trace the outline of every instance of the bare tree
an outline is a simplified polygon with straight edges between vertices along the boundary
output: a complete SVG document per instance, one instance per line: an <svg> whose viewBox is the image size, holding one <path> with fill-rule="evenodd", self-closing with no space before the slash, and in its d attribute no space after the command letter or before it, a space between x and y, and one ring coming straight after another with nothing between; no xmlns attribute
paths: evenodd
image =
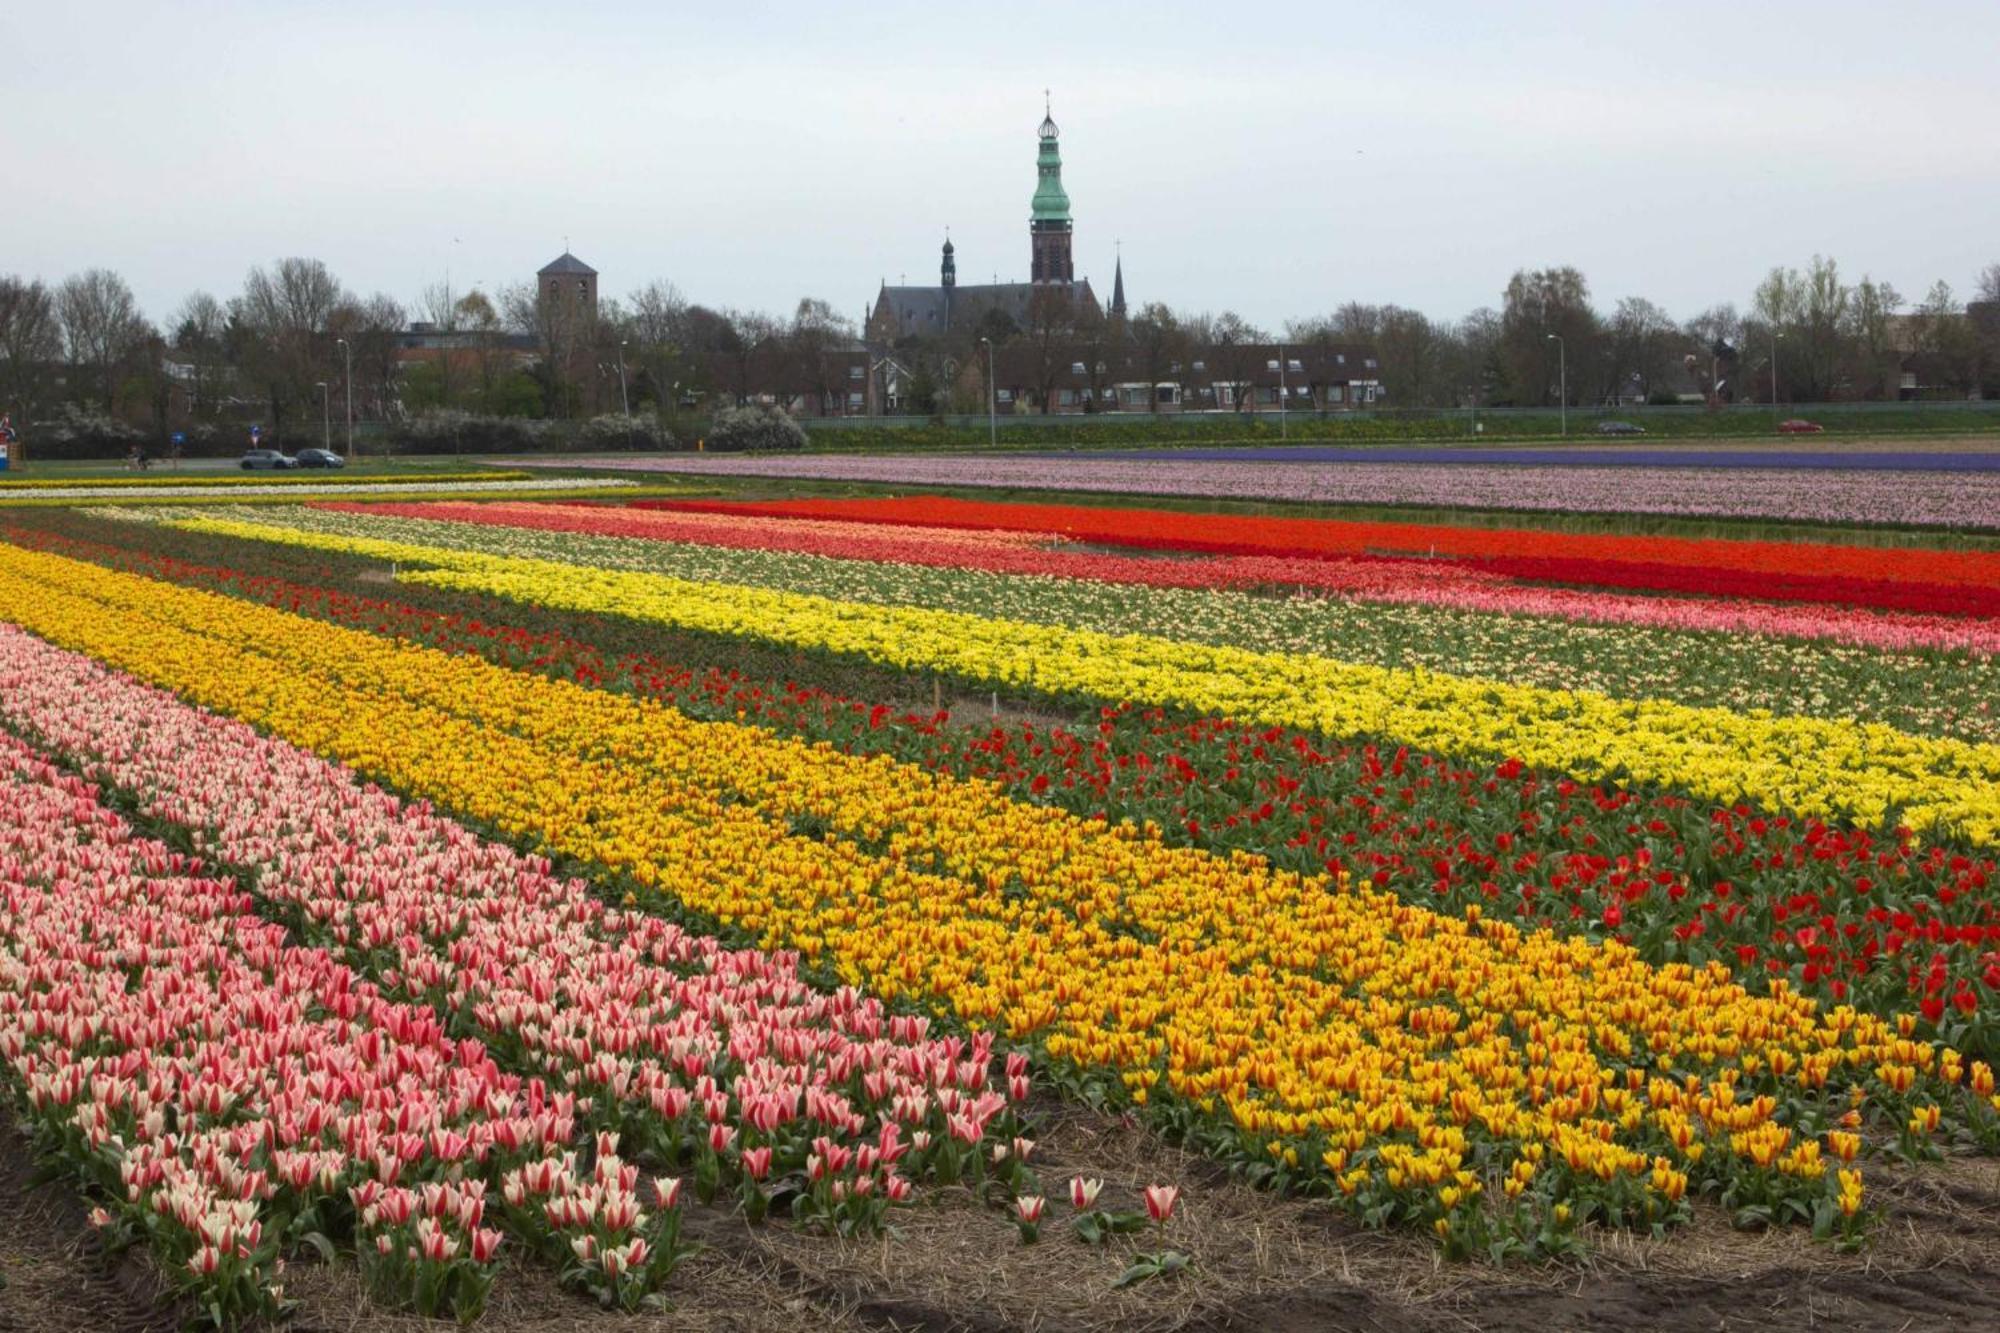
<svg viewBox="0 0 2000 1333"><path fill-rule="evenodd" d="M433 346L427 349L437 355L426 357L424 363L435 376L438 406L449 408L457 405L460 385L459 368L451 352L460 323L461 293L455 293L448 278L443 281L427 284L419 293L417 308L424 321L430 325L437 336Z"/></svg>
<svg viewBox="0 0 2000 1333"><path fill-rule="evenodd" d="M321 261L300 257L282 259L271 269L253 268L232 311L245 336L245 367L269 404L275 436L282 443L286 421L295 408L304 409L313 397L316 383L335 379L330 370L334 349L330 327L344 299L340 285Z"/></svg>
<svg viewBox="0 0 2000 1333"><path fill-rule="evenodd" d="M1078 325L1078 305L1072 293L1059 285L1038 286L1030 297L1028 338L1033 350L1032 364L1039 411L1052 412L1056 381L1065 366Z"/></svg>
<svg viewBox="0 0 2000 1333"><path fill-rule="evenodd" d="M378 293L368 299L345 302L333 318L333 332L348 341L347 354L337 362L333 370L344 378L351 360L357 414L387 417L396 399L400 367L399 338L407 317L402 304L384 293ZM445 360L452 358L453 348L443 348ZM337 387L343 396L349 386L344 383Z"/></svg>
<svg viewBox="0 0 2000 1333"><path fill-rule="evenodd" d="M228 382L229 371L226 344L229 317L221 302L205 291L197 291L183 300L170 318L171 346L177 362L185 368L184 382L188 394L190 415L199 418L215 417Z"/></svg>
<svg viewBox="0 0 2000 1333"><path fill-rule="evenodd" d="M65 353L73 371L92 386L108 413L115 410L119 377L127 364L143 347L152 330L140 314L130 288L117 273L104 269L91 269L66 279L56 291L56 307L61 323Z"/></svg>
<svg viewBox="0 0 2000 1333"><path fill-rule="evenodd" d="M629 329L632 341L643 347L662 347L676 344L682 338L689 305L679 290L670 280L656 279L632 294L629 303Z"/></svg>
<svg viewBox="0 0 2000 1333"><path fill-rule="evenodd" d="M1233 311L1225 311L1209 320L1208 340L1204 356L1214 383L1228 385L1232 396L1227 406L1238 412L1251 410L1253 405L1251 387L1254 379L1259 346L1269 340L1267 334Z"/></svg>
<svg viewBox="0 0 2000 1333"><path fill-rule="evenodd" d="M844 362L834 354L839 350L854 343L857 335L852 321L841 316L831 304L821 299L808 297L799 302L790 326L785 332L786 355L795 383L787 386L816 395L823 412L834 397L845 392Z"/></svg>
<svg viewBox="0 0 2000 1333"><path fill-rule="evenodd" d="M1691 381L1714 408L1733 391L1733 379L1746 336L1746 321L1731 302L1709 308L1688 321L1682 331L1689 344L1682 355L1683 365Z"/></svg>
<svg viewBox="0 0 2000 1333"><path fill-rule="evenodd" d="M1451 334L1417 310L1391 305L1380 308L1376 334L1371 344L1376 350L1384 387L1394 396L1391 401L1409 407L1449 404L1456 399L1448 369Z"/></svg>
<svg viewBox="0 0 2000 1333"><path fill-rule="evenodd" d="M1642 401L1675 374L1683 353L1678 327L1662 308L1645 298L1629 297L1620 300L1608 322L1604 366L1605 382L1599 387L1604 397L1638 396Z"/></svg>
<svg viewBox="0 0 2000 1333"><path fill-rule="evenodd" d="M1536 405L1554 405L1558 400L1564 362L1568 368L1568 395L1574 402L1580 387L1590 382L1596 355L1598 319L1590 304L1588 284L1581 272L1568 266L1515 273L1505 289L1502 316L1501 353L1513 401Z"/></svg>
<svg viewBox="0 0 2000 1333"><path fill-rule="evenodd" d="M475 288L459 298L454 307L454 317L459 336L465 339L472 352L473 365L477 376L482 410L494 411L494 396L503 363L504 326L499 311L483 292Z"/></svg>
<svg viewBox="0 0 2000 1333"><path fill-rule="evenodd" d="M2000 263L1993 263L1983 269L1976 280L1976 300L1982 302L2000 303Z"/></svg>
<svg viewBox="0 0 2000 1333"><path fill-rule="evenodd" d="M1978 345L1972 325L1947 282L1938 280L1915 311L1916 343L1919 351L1930 363L1931 374L1948 389L1961 393L1969 392L1976 384L1979 373Z"/></svg>
<svg viewBox="0 0 2000 1333"><path fill-rule="evenodd" d="M1854 288L1847 314L1846 339L1851 349L1852 367L1849 376L1861 397L1874 399L1893 396L1897 357L1892 332L1891 320L1904 301L1901 294L1888 282L1878 283L1865 275Z"/></svg>
<svg viewBox="0 0 2000 1333"><path fill-rule="evenodd" d="M29 281L13 276L0 276L0 412L18 412L22 423L42 408L54 364L62 356L62 333L53 295L40 281Z"/></svg>

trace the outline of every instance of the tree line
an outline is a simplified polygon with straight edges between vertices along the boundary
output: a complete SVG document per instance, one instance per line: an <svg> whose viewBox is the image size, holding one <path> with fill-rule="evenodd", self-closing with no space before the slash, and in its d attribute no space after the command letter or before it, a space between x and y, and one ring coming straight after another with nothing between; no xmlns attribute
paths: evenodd
<svg viewBox="0 0 2000 1333"><path fill-rule="evenodd" d="M352 401L359 420L392 420L440 409L519 417L570 418L629 409L669 415L772 394L782 401L844 392L845 368L830 354L853 347L861 332L824 300L806 297L786 316L691 303L665 279L594 305L547 297L531 282L489 293L433 285L411 307L384 293L364 295L343 285L320 260L295 256L252 269L234 296L194 292L155 326L118 273L94 268L56 282L0 275L0 406L21 423L104 417L163 440L171 428L231 435L257 419L280 441L301 442ZM1941 280L1916 302L1868 275L1849 283L1831 258L1816 256L1802 268L1774 268L1742 309L1725 302L1681 321L1640 296L1600 309L1583 274L1571 266L1517 271L1497 305L1444 321L1401 306L1350 303L1270 332L1231 312L1195 314L1155 302L1122 319L1054 300L1036 300L1024 328L1000 311L938 337L902 340L890 352L913 380L913 411L977 410L958 399L984 392L960 373L978 356L979 341L1038 349L1051 367L1080 355L1117 358L1156 379L1199 361L1226 378L1231 362L1266 344L1364 344L1375 349L1389 402L1400 407L1531 406L1701 399L1797 402L1910 396L1962 397L2000 391L2000 263L1986 267L1964 302Z"/></svg>
<svg viewBox="0 0 2000 1333"><path fill-rule="evenodd" d="M545 296L530 282L489 293L434 284L408 306L388 294L363 295L348 288L319 260L294 256L249 271L239 292L225 299L201 290L188 296L158 325L145 317L127 281L108 269L89 269L56 283L0 274L0 405L21 427L35 423L73 431L113 427L164 443L172 430L237 443L253 420L281 445L316 439L326 419L343 424L349 401L360 421L397 420L441 409L508 417L574 418L620 411L707 409L716 394L742 399L781 385L833 392L824 352L853 343L857 329L822 300L803 299L788 318L691 304L664 279L595 306Z"/></svg>

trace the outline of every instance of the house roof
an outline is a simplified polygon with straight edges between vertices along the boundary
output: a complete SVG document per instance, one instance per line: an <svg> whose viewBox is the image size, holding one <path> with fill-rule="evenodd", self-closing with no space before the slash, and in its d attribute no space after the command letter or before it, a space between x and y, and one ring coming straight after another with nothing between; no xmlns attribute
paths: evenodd
<svg viewBox="0 0 2000 1333"><path fill-rule="evenodd" d="M538 276L595 276L597 271L566 250L564 253L538 271Z"/></svg>

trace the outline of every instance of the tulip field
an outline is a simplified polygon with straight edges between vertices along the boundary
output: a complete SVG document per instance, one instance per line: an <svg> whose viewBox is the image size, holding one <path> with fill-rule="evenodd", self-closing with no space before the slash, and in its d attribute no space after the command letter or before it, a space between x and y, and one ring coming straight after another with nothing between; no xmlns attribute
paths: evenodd
<svg viewBox="0 0 2000 1333"><path fill-rule="evenodd" d="M56 1182L90 1240L47 1271L138 1264L152 1313L227 1328L301 1312L316 1323L403 1312L495 1327L632 1312L678 1327L1504 1327L1684 1304L1686 1328L1823 1289L1847 1322L2000 1317L1980 1275L2000 1241L2000 543L1880 532L1848 542L1501 527L892 495L663 494L567 477L538 488L208 494L178 485L124 504L109 485L0 513L0 1148ZM1904 488L1920 524L1962 478L1921 473ZM1855 497L1856 469L1790 487ZM1973 488L1958 527L2000 527Z"/></svg>

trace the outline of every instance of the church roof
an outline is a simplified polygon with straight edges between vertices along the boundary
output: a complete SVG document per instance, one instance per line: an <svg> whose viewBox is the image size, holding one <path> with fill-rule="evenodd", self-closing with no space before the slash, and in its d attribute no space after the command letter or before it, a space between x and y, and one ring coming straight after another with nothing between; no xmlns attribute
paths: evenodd
<svg viewBox="0 0 2000 1333"><path fill-rule="evenodd" d="M538 271L538 276L595 276L597 271L566 250L561 255Z"/></svg>
<svg viewBox="0 0 2000 1333"><path fill-rule="evenodd" d="M886 318L896 337L940 335L950 328L975 328L991 310L1006 314L1019 329L1030 327L1032 302L1039 288L1035 283L1015 283L960 285L949 291L941 286L882 286L877 300L876 319ZM1077 304L1096 309L1096 298L1087 280L1073 284Z"/></svg>

